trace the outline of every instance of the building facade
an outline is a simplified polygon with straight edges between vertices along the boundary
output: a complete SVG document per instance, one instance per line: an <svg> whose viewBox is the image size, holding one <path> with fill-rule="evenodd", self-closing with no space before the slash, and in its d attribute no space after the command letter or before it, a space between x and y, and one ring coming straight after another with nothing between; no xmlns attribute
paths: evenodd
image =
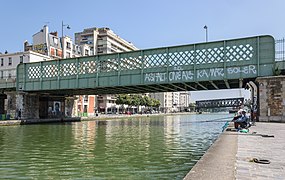
<svg viewBox="0 0 285 180"><path fill-rule="evenodd" d="M100 28L93 27L93 28L84 29L82 32L75 33L75 44L81 45L88 44L91 48L92 53L93 51L93 55L104 54L120 52L124 52L128 51L139 50L133 44L123 39L114 33L111 29L106 27Z"/></svg>
<svg viewBox="0 0 285 180"><path fill-rule="evenodd" d="M7 52L4 54L0 54L0 83L4 83L8 81L16 82L17 65L23 63L28 63L35 62L52 60L52 58L48 56L31 51L26 51L24 52L9 53ZM9 114L9 118L13 118L15 117L17 113L16 106L16 97L17 93L12 91L5 92L6 96L7 94L7 99L5 99L4 106L5 112L2 114Z"/></svg>
<svg viewBox="0 0 285 180"><path fill-rule="evenodd" d="M52 58L48 56L38 53L31 51L24 51L26 52L22 52L10 53L0 54L0 79L15 78L16 78L16 69L18 64L24 63L28 63L35 62L52 60Z"/></svg>
<svg viewBox="0 0 285 180"><path fill-rule="evenodd" d="M190 92L186 91L184 92L179 92L180 94L179 98L180 100L179 99L180 103L179 105L179 109L180 113L182 111L189 111L190 97Z"/></svg>
<svg viewBox="0 0 285 180"><path fill-rule="evenodd" d="M172 92L162 92L160 93L149 93L149 97L156 99L158 99L160 102L161 103L160 108L160 112L169 113L167 112L172 112L173 110L173 96Z"/></svg>
<svg viewBox="0 0 285 180"><path fill-rule="evenodd" d="M90 46L90 50L93 55L107 54L112 53L131 51L138 50L133 44L123 39L117 35L109 28L104 27L100 28L92 27L94 28L89 28L85 29L81 32L75 33L75 44L82 46L86 45ZM85 108L77 112L80 114L84 113L86 115L93 115L98 112L107 114L110 113L116 113L117 106L115 103L116 98L115 95L106 95L90 96L89 94L88 99L85 95ZM78 110L82 107L79 100L83 98L79 96L78 101L74 104L78 104ZM93 102L93 97L95 99Z"/></svg>
<svg viewBox="0 0 285 180"><path fill-rule="evenodd" d="M151 93L149 95L150 97L159 100L161 104L160 109L161 112L167 113L174 112L185 111L189 106L190 97L190 93L187 91L183 92L169 92Z"/></svg>
<svg viewBox="0 0 285 180"><path fill-rule="evenodd" d="M71 58L83 56L89 56L93 54L93 53L90 46L86 44L82 45L78 45L74 44L71 38L67 36L59 37L59 36L57 31L53 32L49 32L49 28L46 24L41 30L33 35L33 41L31 45L26 41L24 44L24 51L33 51L50 57L54 59L69 58Z"/></svg>

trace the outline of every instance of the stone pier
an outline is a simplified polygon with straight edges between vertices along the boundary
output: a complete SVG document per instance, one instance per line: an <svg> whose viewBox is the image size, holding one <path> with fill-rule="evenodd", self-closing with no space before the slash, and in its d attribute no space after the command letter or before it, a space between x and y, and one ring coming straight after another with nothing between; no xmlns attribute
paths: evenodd
<svg viewBox="0 0 285 180"><path fill-rule="evenodd" d="M0 94L0 114L5 114L5 100L7 97L7 95L5 94Z"/></svg>
<svg viewBox="0 0 285 180"><path fill-rule="evenodd" d="M16 96L16 109L18 118L23 119L39 119L39 108L40 110L39 95L37 94L33 94L29 93L19 92Z"/></svg>
<svg viewBox="0 0 285 180"><path fill-rule="evenodd" d="M259 90L259 113L259 121L264 122L281 122L285 123L285 77L283 74L282 76L260 77L255 80L258 82Z"/></svg>

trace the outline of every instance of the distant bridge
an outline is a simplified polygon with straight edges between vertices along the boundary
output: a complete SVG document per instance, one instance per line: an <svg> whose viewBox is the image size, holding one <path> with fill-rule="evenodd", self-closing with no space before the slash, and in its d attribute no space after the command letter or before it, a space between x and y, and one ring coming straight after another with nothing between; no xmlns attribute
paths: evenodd
<svg viewBox="0 0 285 180"><path fill-rule="evenodd" d="M226 99L218 99L208 100L196 101L196 108L198 109L205 108L209 108L226 107L238 107L244 104L244 98L230 98Z"/></svg>

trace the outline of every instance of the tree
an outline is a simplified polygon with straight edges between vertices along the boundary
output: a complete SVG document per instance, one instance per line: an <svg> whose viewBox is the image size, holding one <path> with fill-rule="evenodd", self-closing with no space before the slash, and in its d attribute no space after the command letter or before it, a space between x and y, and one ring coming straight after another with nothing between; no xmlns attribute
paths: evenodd
<svg viewBox="0 0 285 180"><path fill-rule="evenodd" d="M133 94L132 95L124 94L119 94L121 95L117 95L117 97L115 103L119 105L122 105L122 108L124 108L123 104L124 105L133 106L136 106L138 110L139 108L139 106L154 107L159 108L159 107L161 104L159 100L145 96Z"/></svg>
<svg viewBox="0 0 285 180"><path fill-rule="evenodd" d="M131 99L129 95L125 94L121 94L117 95L117 97L115 103L119 105L122 105L122 110L124 110L124 105L130 105L131 103Z"/></svg>

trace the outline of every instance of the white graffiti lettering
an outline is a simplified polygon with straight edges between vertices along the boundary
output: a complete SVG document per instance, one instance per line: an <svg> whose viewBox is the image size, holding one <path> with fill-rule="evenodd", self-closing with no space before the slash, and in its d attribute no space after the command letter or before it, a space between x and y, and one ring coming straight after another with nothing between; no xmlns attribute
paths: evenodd
<svg viewBox="0 0 285 180"><path fill-rule="evenodd" d="M229 74L236 74L240 73L247 74L252 74L250 73L255 74L257 73L256 68L254 65L250 65L248 66L241 67L237 67L227 68L228 75Z"/></svg>
<svg viewBox="0 0 285 180"><path fill-rule="evenodd" d="M162 82L166 80L166 73L149 73L145 75L145 81L148 82Z"/></svg>
<svg viewBox="0 0 285 180"><path fill-rule="evenodd" d="M169 75L169 81L172 81L181 80L181 71L177 71L175 72L170 72Z"/></svg>
<svg viewBox="0 0 285 180"><path fill-rule="evenodd" d="M253 65L249 65L249 73L253 72L251 73L256 74L257 74L256 67Z"/></svg>
<svg viewBox="0 0 285 180"><path fill-rule="evenodd" d="M215 69L210 69L210 76L215 77L220 76L224 76L224 69L222 68L213 68Z"/></svg>
<svg viewBox="0 0 285 180"><path fill-rule="evenodd" d="M192 71L171 71L171 73L170 71L167 78L167 74L168 73L149 73L145 74L145 79L144 77L145 82L165 82L167 79L168 78L169 81L176 81L181 80L188 81L193 79L194 77L194 75Z"/></svg>
<svg viewBox="0 0 285 180"><path fill-rule="evenodd" d="M180 66L176 66L175 68L174 66L174 70L178 71L182 71L184 69Z"/></svg>
<svg viewBox="0 0 285 180"><path fill-rule="evenodd" d="M192 80L194 75L192 72L193 71L182 71L182 79L185 80Z"/></svg>
<svg viewBox="0 0 285 180"><path fill-rule="evenodd" d="M197 70L197 78L201 78L207 76L205 77L209 77L209 76L206 70L205 69L203 70Z"/></svg>
<svg viewBox="0 0 285 180"><path fill-rule="evenodd" d="M172 71L167 74L166 72L158 73L149 73L145 74L144 82L152 82L179 81L186 81L193 80L194 78L194 73L191 71L187 71L177 70L179 69L183 69L179 66L174 68L175 71ZM225 73L223 68L212 68L210 69L201 69L197 70L197 74L196 75L197 79L201 78L218 77L224 77ZM256 66L254 65L247 65L249 66L237 67L230 67L226 69L226 73L229 75L236 74L257 74Z"/></svg>

